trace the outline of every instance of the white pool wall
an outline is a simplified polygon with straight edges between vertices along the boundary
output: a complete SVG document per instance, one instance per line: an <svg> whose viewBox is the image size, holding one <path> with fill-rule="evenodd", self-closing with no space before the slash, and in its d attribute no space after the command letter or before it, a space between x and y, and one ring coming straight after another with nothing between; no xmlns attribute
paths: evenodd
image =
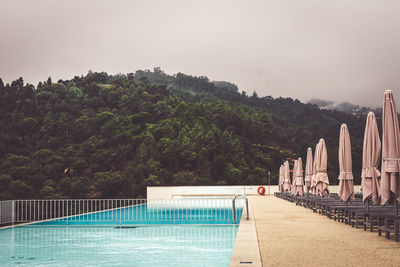
<svg viewBox="0 0 400 267"><path fill-rule="evenodd" d="M147 200L171 199L184 198L209 197L222 197L231 196L236 194L257 195L257 189L261 186L265 187L266 191L266 194L273 194L278 191L278 185L272 185L270 186L266 185L248 185L244 186L161 186L147 187ZM338 188L337 184L332 186L328 186L331 193L338 193ZM360 192L360 185L355 185L355 192Z"/></svg>

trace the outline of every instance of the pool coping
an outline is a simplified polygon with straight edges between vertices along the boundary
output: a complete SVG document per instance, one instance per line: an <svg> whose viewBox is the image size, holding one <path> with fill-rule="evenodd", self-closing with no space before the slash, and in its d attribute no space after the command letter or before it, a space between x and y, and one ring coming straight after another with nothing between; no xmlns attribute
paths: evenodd
<svg viewBox="0 0 400 267"><path fill-rule="evenodd" d="M252 204L249 198L249 220L246 220L246 215L244 211L243 211L238 231L236 236L236 240L231 258L230 267L234 267L241 266L239 267L248 266L254 266L261 267L262 265L257 234L256 229Z"/></svg>

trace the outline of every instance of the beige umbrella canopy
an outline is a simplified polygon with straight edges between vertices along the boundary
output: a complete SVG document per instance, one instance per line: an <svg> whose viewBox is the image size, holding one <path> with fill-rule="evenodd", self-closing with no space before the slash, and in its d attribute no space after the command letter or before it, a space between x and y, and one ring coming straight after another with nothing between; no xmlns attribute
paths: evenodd
<svg viewBox="0 0 400 267"><path fill-rule="evenodd" d="M338 195L342 201L347 201L354 198L354 186L352 168L351 145L349 132L346 124L342 124L340 131L339 146L338 155L339 153L339 167L340 171L338 179L339 179L339 186Z"/></svg>
<svg viewBox="0 0 400 267"><path fill-rule="evenodd" d="M284 172L283 170L284 175L283 188L284 192L286 191L290 191L291 187L290 182L289 165L288 161L285 161L284 164Z"/></svg>
<svg viewBox="0 0 400 267"><path fill-rule="evenodd" d="M329 194L328 185L329 187L329 179L327 173L327 151L324 139L320 139L319 144L320 142L320 144L317 150L316 161L316 191L318 195L323 196L328 196Z"/></svg>
<svg viewBox="0 0 400 267"><path fill-rule="evenodd" d="M385 204L391 200L400 200L400 183L399 179L400 163L400 138L398 116L392 91L387 90L384 95L384 101L382 115L382 150L381 181L380 188L381 204Z"/></svg>
<svg viewBox="0 0 400 267"><path fill-rule="evenodd" d="M281 192L285 191L283 189L283 183L284 179L283 174L283 169L284 169L283 165L281 165L279 171L279 181L278 188L279 186L279 191Z"/></svg>
<svg viewBox="0 0 400 267"><path fill-rule="evenodd" d="M294 195L296 195L296 178L295 180L296 171L295 171L297 167L297 160L295 160L294 163L292 173L292 178L291 193Z"/></svg>
<svg viewBox="0 0 400 267"><path fill-rule="evenodd" d="M317 195L318 192L317 191L316 184L317 186L317 168L316 166L318 161L320 146L321 145L320 142L318 142L315 148L314 153L313 169L312 184L312 191L314 195Z"/></svg>
<svg viewBox="0 0 400 267"><path fill-rule="evenodd" d="M311 184L310 188L311 192L315 195L317 194L316 189L317 179L316 181L317 176L316 175L316 171L317 157L318 153L317 152L320 146L320 143L318 142L315 148L314 152L314 156L312 173Z"/></svg>
<svg viewBox="0 0 400 267"><path fill-rule="evenodd" d="M361 172L362 183L363 201L365 202L369 196L374 204L378 204L380 200L379 191L379 182L378 177L380 177L380 173L377 168L378 167L381 149L381 142L379 136L378 128L374 112L369 112L367 118L364 136L363 150L362 165L362 174Z"/></svg>
<svg viewBox="0 0 400 267"><path fill-rule="evenodd" d="M278 182L278 191L281 192L281 167L280 165L278 179L279 179Z"/></svg>
<svg viewBox="0 0 400 267"><path fill-rule="evenodd" d="M307 192L309 191L311 186L311 182L313 171L313 160L312 149L309 147L307 151L306 167L305 174L305 193L309 193Z"/></svg>
<svg viewBox="0 0 400 267"><path fill-rule="evenodd" d="M304 191L303 186L304 188L303 177L303 171L302 160L300 156L296 162L297 162L296 168L294 169L295 173L295 179L296 189L295 194L298 195L302 196L304 195Z"/></svg>

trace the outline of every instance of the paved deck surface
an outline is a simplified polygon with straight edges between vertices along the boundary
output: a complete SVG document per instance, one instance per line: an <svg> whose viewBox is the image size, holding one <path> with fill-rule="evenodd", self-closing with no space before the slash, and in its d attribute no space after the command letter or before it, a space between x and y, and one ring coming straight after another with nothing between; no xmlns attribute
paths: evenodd
<svg viewBox="0 0 400 267"><path fill-rule="evenodd" d="M315 214L310 210L273 196L250 196L249 198L252 203L260 252L263 266L380 266L400 266L400 244L386 239L382 236L378 236L377 232L371 232L353 228L343 223L339 223L319 214Z"/></svg>
<svg viewBox="0 0 400 267"><path fill-rule="evenodd" d="M231 259L230 267L240 267L245 266L258 267L262 266L259 247L254 218L254 214L253 209L249 205L249 220L248 220L245 212L242 213L242 216L238 231L236 236L236 240Z"/></svg>

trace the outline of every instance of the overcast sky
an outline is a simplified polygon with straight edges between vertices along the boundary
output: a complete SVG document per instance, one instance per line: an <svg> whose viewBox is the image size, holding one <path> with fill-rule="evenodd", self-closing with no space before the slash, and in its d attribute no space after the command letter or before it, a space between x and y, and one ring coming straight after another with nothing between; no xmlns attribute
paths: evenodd
<svg viewBox="0 0 400 267"><path fill-rule="evenodd" d="M312 98L319 98L336 101L347 101L358 104L380 107L385 89L394 91L396 100L400 103L400 1L340 0L325 1L317 0L262 0L256 1L180 0L133 0L129 1L71 0L0 0L0 77L7 83L23 75L25 81L36 84L50 76L55 80L71 78L75 75L87 74L88 70L105 71L111 74L133 72L139 69L151 69L158 66L171 75L180 72L198 76L203 75L213 80L231 81L250 94L255 90L261 96L269 95L291 97L306 101Z"/></svg>

